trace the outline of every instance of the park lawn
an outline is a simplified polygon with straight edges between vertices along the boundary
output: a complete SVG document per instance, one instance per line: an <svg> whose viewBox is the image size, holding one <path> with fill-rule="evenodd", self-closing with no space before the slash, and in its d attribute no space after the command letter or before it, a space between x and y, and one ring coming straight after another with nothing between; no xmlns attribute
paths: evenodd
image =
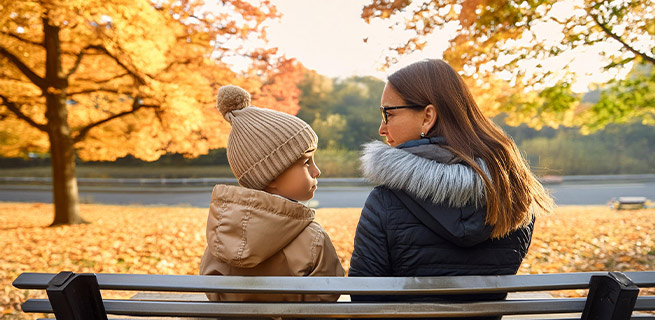
<svg viewBox="0 0 655 320"><path fill-rule="evenodd" d="M27 298L44 297L43 292L14 289L10 284L20 273L30 271L55 273L64 270L77 272L124 273L197 274L197 267L205 246L205 228L207 209L183 207L116 206L89 204L81 204L81 214L90 224L47 228L52 219L53 209L52 204L0 202L0 296L0 319L33 319L37 316L21 314L20 305ZM568 206L558 208L555 213L537 219L532 246L518 273L543 273L608 270L624 271L655 270L655 237L651 230L655 223L655 209L628 211L614 211L602 206ZM348 269L352 248L352 242L360 212L358 208L345 209L318 209L316 219L328 232L334 243L344 268ZM105 297L126 297L119 292L102 292ZM584 290L563 292L569 296L584 295Z"/></svg>

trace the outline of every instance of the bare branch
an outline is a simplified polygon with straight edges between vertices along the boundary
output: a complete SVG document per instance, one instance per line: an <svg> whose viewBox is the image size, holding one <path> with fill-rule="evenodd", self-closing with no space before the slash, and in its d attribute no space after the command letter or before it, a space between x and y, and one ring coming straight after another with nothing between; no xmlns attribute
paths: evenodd
<svg viewBox="0 0 655 320"><path fill-rule="evenodd" d="M43 78L38 75L33 71L17 57L3 47L0 46L0 55L4 56L25 75L27 78L44 91L48 90L47 89L47 84L44 78Z"/></svg>
<svg viewBox="0 0 655 320"><path fill-rule="evenodd" d="M33 42L35 41L25 39L16 34L3 31L0 31L0 33L8 36L18 40L22 42L37 46L43 47L43 43L37 42Z"/></svg>
<svg viewBox="0 0 655 320"><path fill-rule="evenodd" d="M597 16L593 14L588 10L587 11L588 15L592 18L597 25L608 35L619 42L628 50L634 54L641 57L645 60L652 64L655 64L655 58L650 56L635 49L618 36L617 34L613 33L611 29L605 24L601 22Z"/></svg>
<svg viewBox="0 0 655 320"><path fill-rule="evenodd" d="M0 97L3 101L2 104L4 105L19 118L23 120L33 127L43 132L47 132L47 126L44 124L40 124L36 122L28 116L21 111L19 106L14 102L10 101L8 98L1 94Z"/></svg>
<svg viewBox="0 0 655 320"><path fill-rule="evenodd" d="M142 108L157 108L160 106L150 105L144 105L139 103L140 98L136 97L132 105L132 109L130 110L115 114L104 119L92 123L82 128L77 135L73 138L73 142L76 143L84 139L88 133L91 129L115 119L134 113L138 110Z"/></svg>

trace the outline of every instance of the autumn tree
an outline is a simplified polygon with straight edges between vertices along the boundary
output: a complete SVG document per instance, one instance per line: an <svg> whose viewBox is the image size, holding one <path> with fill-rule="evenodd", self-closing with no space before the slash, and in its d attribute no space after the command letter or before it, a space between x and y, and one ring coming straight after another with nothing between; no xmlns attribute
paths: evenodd
<svg viewBox="0 0 655 320"><path fill-rule="evenodd" d="M655 86L655 2L651 0L621 1L597 0L538 1L460 0L373 0L363 9L362 16L367 22L373 19L389 19L396 28L409 31L411 35L392 48L386 64L394 63L400 55L422 50L434 32L443 28L457 30L442 57L462 73L479 95L490 94L494 103L480 103L491 115L503 111L511 112L509 120L515 122L526 122L534 126L566 124L571 125L583 125L588 129L597 129L613 122L625 122L636 118L648 123L655 123L655 107L653 93ZM580 74L574 70L580 65L589 64L588 60L595 55L601 56L596 73L607 72L613 80L595 80L605 90L599 102L592 106L580 103L580 94L574 94L570 88ZM633 70L626 78L623 74L629 70Z"/></svg>
<svg viewBox="0 0 655 320"><path fill-rule="evenodd" d="M253 93L253 102L295 113L299 93L294 83L302 72L299 64L292 60L276 59L274 49L245 49L242 45L246 40L266 35L261 22L278 16L275 7L267 1L226 0L206 5L202 1L90 0L1 1L0 11L0 154L4 156L23 156L29 152L48 153L51 159L55 210L53 225L80 223L75 163L77 156L83 160L111 160L128 155L151 161L166 153L180 153L193 157L225 145L229 127L214 109L216 88L224 84L237 84ZM237 55L252 62L246 71L234 72L224 60Z"/></svg>
<svg viewBox="0 0 655 320"><path fill-rule="evenodd" d="M313 70L307 70L303 75L302 81L298 83L298 87L301 91L299 102L301 108L298 113L297 116L311 124L326 109L332 104L334 85L334 80Z"/></svg>
<svg viewBox="0 0 655 320"><path fill-rule="evenodd" d="M299 103L301 107L298 116L312 125L318 135L320 149L326 148L336 150L360 150L361 144L379 138L378 129L381 120L378 108L385 83L382 80L368 76L354 76L342 79L325 77L313 71L306 71L303 79L298 85L301 91Z"/></svg>

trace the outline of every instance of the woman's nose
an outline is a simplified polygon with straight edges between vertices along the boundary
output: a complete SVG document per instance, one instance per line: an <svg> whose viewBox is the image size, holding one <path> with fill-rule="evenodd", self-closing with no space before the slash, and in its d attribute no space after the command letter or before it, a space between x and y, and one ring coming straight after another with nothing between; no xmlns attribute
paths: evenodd
<svg viewBox="0 0 655 320"><path fill-rule="evenodd" d="M382 122L381 120L381 122L378 132L380 136L385 136L386 134L386 125L383 120Z"/></svg>

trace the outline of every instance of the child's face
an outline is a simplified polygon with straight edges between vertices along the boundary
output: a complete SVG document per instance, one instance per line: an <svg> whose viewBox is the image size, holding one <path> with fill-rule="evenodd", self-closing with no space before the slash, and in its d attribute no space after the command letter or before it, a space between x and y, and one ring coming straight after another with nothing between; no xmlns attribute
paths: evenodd
<svg viewBox="0 0 655 320"><path fill-rule="evenodd" d="M315 150L308 150L301 158L295 162L284 172L270 183L265 189L265 191L282 196L286 198L298 201L305 201L313 198L315 190L317 189L317 179L321 173L314 161L314 154Z"/></svg>

